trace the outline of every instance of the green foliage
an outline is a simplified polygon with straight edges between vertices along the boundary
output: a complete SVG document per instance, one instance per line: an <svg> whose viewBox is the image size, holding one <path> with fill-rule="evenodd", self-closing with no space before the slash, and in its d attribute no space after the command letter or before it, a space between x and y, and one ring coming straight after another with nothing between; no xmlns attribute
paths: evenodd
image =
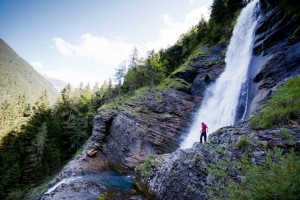
<svg viewBox="0 0 300 200"><path fill-rule="evenodd" d="M292 40L297 41L299 41L300 23L300 5L297 1L291 0L282 0L280 3L280 9L284 11L285 16L284 16L287 20L291 19L295 21L295 27L294 31L292 35Z"/></svg>
<svg viewBox="0 0 300 200"><path fill-rule="evenodd" d="M161 89L173 89L186 88L190 88L191 86L191 84L186 82L185 80L177 78L176 79L168 78L166 79L156 88Z"/></svg>
<svg viewBox="0 0 300 200"><path fill-rule="evenodd" d="M24 60L20 57L0 38L0 72L0 105L5 101L11 102L17 100L21 96L25 95L26 98L29 103L34 103L43 91L47 91L50 103L54 103L55 100L58 93L56 89L43 77L39 74Z"/></svg>
<svg viewBox="0 0 300 200"><path fill-rule="evenodd" d="M280 132L282 133L283 137L284 137L290 141L292 142L296 142L297 141L296 138L289 134L289 133L288 129L284 128L280 128Z"/></svg>
<svg viewBox="0 0 300 200"><path fill-rule="evenodd" d="M8 133L14 130L18 130L24 123L26 123L28 117L29 115L30 117L32 108L31 107L27 100L26 96L22 95L15 99L14 99L10 101L5 101L0 104L0 140Z"/></svg>
<svg viewBox="0 0 300 200"><path fill-rule="evenodd" d="M211 7L211 12L208 30L209 34L210 35L207 35L206 41L209 42L229 41L231 34L233 30L233 25L234 25L240 10L250 1L244 0L214 0L213 4Z"/></svg>
<svg viewBox="0 0 300 200"><path fill-rule="evenodd" d="M98 199L96 200L109 200L113 195L107 192L105 192L102 196L98 197Z"/></svg>
<svg viewBox="0 0 300 200"><path fill-rule="evenodd" d="M292 151L285 156L281 151L277 150L273 153L269 152L264 166L258 165L252 163L249 168L245 174L245 178L243 182L239 184L233 182L228 186L227 190L230 195L230 199L300 199L300 161L293 151Z"/></svg>
<svg viewBox="0 0 300 200"><path fill-rule="evenodd" d="M173 79L172 75L189 69L190 60L206 53L205 46L228 40L234 25L237 14L235 14L246 2L239 0L215 0L212 9L211 20L208 22L203 19L187 33L182 35L175 44L158 52L150 51L145 59L139 59L136 47L130 57L128 72L124 75L124 67L117 72L118 85L113 85L112 80L103 83L101 87L95 86L92 91L88 85L73 89L68 84L63 90L59 99L52 108L48 107L47 97L54 97L53 92L40 77L30 77L34 72L24 60L16 58L8 47L0 57L0 65L1 69L0 80L1 107L0 112L0 172L1 176L0 185L0 198L21 198L28 187L39 184L46 178L57 172L76 152L80 148L91 133L92 127L91 122L98 108L105 104L101 109L107 109L112 113L122 106L129 95L136 94L135 98L142 96L147 90L170 88L174 89L183 88L189 89L191 85L182 79ZM151 166L156 165L158 161L154 156L149 156L145 162L136 168L147 176L151 176ZM23 77L15 73L17 68ZM49 93L42 93L46 88ZM23 95L24 91L28 92L27 96ZM8 98L13 94L15 98ZM124 76L124 84L121 80Z"/></svg>
<svg viewBox="0 0 300 200"><path fill-rule="evenodd" d="M90 88L88 84L85 88L82 84L79 88L73 89L68 84L61 94L61 98L50 109L46 91L41 95L31 108L28 115L27 103L21 103L19 108L18 106L14 109L22 111L20 115L23 123L18 129L13 129L6 134L1 140L0 151L0 172L1 176L0 185L0 199L19 199L24 196L29 186L35 186L41 183L44 179L53 174L58 172L61 168L76 152L83 144L91 134L92 126L92 120L96 112L93 102L96 100L96 96ZM13 120L11 116L5 121ZM12 113L16 112L11 106Z"/></svg>
<svg viewBox="0 0 300 200"><path fill-rule="evenodd" d="M295 154L293 150L285 154L280 150L275 148L274 151L269 151L266 156L264 165L258 165L250 161L250 157L246 156L239 160L233 160L227 159L220 161L218 165L212 165L208 171L214 176L214 184L216 184L214 188L207 188L209 192L209 198L212 199L299 199L300 185L300 162L299 157ZM231 175L232 171L238 172L241 179L237 180L233 180Z"/></svg>
<svg viewBox="0 0 300 200"><path fill-rule="evenodd" d="M145 194L145 192L143 188L140 183L139 183L137 179L134 179L134 180L133 184L135 189L139 192L143 194L144 192Z"/></svg>
<svg viewBox="0 0 300 200"><path fill-rule="evenodd" d="M230 177L229 170L230 169L234 168L235 165L233 164L237 161L233 161L228 158L229 159L225 159L219 160L219 162L215 164L211 164L209 168L208 169L209 174L211 174L213 176L212 183L214 187L209 186L206 189L208 192L209 199L226 199L226 195L225 191L228 183L228 178Z"/></svg>
<svg viewBox="0 0 300 200"><path fill-rule="evenodd" d="M274 125L281 125L288 124L292 120L300 119L300 77L297 77L286 82L274 95L269 101L266 106L262 109L258 115L251 118L250 123L250 127L254 129L265 129L270 127Z"/></svg>
<svg viewBox="0 0 300 200"><path fill-rule="evenodd" d="M121 80L124 75L124 68L118 68L117 72L121 70L123 73L116 73L118 85L113 87L109 87L107 95L103 98L105 102L109 102L118 96L120 98L121 95L134 95L136 90L142 87L148 87L152 89L157 86L161 88L165 86L169 87L171 85L162 83L170 80L165 81L165 79L172 76L180 71L189 69L189 63L191 59L199 57L199 55L207 53L202 51L204 46L212 45L221 42L228 42L229 40L240 10L249 1L241 0L215 0L212 9L211 18L209 22L205 21L203 17L198 24L190 29L187 33L181 35L177 42L173 45L165 49L162 49L158 52L150 51L145 59L138 58L138 51L136 47L133 50L129 58L129 64L128 69L124 78L124 83L121 85ZM189 89L185 82L184 88ZM176 86L171 86L171 88L179 88Z"/></svg>
<svg viewBox="0 0 300 200"><path fill-rule="evenodd" d="M47 178L46 179L43 184L35 188L30 189L25 195L22 199L37 199L40 194L42 194L47 191L47 188L51 180L52 181L55 177L53 176L51 176Z"/></svg>
<svg viewBox="0 0 300 200"><path fill-rule="evenodd" d="M196 59L203 55L206 55L208 53L209 47L204 45L201 42L191 53L187 58L185 62L184 63L180 65L180 67L176 69L176 70L171 73L171 77L172 76L178 73L187 71L188 70L192 69L189 63L190 63L191 60Z"/></svg>
<svg viewBox="0 0 300 200"><path fill-rule="evenodd" d="M136 167L136 171L142 174L147 177L150 177L151 175L151 174L152 165L157 165L158 163L157 159L156 161L156 156L154 155L149 155L145 162L141 164Z"/></svg>
<svg viewBox="0 0 300 200"><path fill-rule="evenodd" d="M242 10L238 10L235 14L233 19L230 25L228 30L230 31L228 32L233 32L233 30L237 22L238 16L239 18L240 12Z"/></svg>
<svg viewBox="0 0 300 200"><path fill-rule="evenodd" d="M299 3L293 0L282 0L280 4L281 9L283 9L285 13L286 16L288 17L294 15L296 15L298 19L300 15L300 7Z"/></svg>
<svg viewBox="0 0 300 200"><path fill-rule="evenodd" d="M246 136L242 137L236 144L236 147L239 149L246 148L249 144L250 146L250 139Z"/></svg>
<svg viewBox="0 0 300 200"><path fill-rule="evenodd" d="M189 68L189 60L195 58L201 54L200 49L207 44L215 44L221 42L225 42L229 41L231 34L240 10L249 1L241 0L215 0L212 6L212 11L209 23L202 18L198 24L190 29L187 33L181 35L177 42L173 45L165 49L162 49L158 52L151 51L145 60L141 59L138 59L138 53L136 48L134 49L132 54L129 59L129 68L124 79L124 83L118 90L130 95L135 94L135 90L141 87L149 86L151 90L154 86L161 85L165 78L172 76L180 67L182 71Z"/></svg>
<svg viewBox="0 0 300 200"><path fill-rule="evenodd" d="M124 81L122 88L125 93L130 93L130 94L135 90L141 87L148 86L152 87L156 85L162 81L165 77L166 73L165 75L164 69L165 70L160 63L160 56L159 54L155 54L154 51L150 51L152 52L148 52L148 55L145 61L141 61L137 64L129 68Z"/></svg>

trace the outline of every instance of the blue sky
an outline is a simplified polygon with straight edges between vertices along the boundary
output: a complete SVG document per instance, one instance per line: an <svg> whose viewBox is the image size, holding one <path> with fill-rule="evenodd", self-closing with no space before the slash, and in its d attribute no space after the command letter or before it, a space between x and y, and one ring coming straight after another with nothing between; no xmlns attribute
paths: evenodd
<svg viewBox="0 0 300 200"><path fill-rule="evenodd" d="M140 56L144 55L147 50L158 50L174 43L182 33L186 32L191 26L199 22L201 15L208 19L209 11L212 0L153 0L149 1L141 0L21 0L0 0L0 38L7 42L21 57L34 66L37 71L50 77L69 82L74 86L78 86L80 82L94 84L97 80L101 85L104 80L113 77L116 68L123 61L127 59L134 46L138 46Z"/></svg>

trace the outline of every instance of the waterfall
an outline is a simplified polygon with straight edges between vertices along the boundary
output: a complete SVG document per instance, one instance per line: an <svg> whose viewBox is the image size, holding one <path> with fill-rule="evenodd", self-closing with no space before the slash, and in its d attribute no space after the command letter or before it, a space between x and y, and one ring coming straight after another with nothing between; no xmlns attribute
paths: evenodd
<svg viewBox="0 0 300 200"><path fill-rule="evenodd" d="M233 34L230 41L225 58L226 67L224 71L216 81L216 82L207 88L202 104L197 113L187 136L181 144L181 149L190 148L195 142L199 142L200 138L201 122L205 122L208 127L208 134L222 127L232 125L234 124L235 117L240 94L242 85L246 81L248 68L251 59L254 34L255 27L258 21L257 12L259 8L258 0L254 0L245 7L241 12L233 31Z"/></svg>

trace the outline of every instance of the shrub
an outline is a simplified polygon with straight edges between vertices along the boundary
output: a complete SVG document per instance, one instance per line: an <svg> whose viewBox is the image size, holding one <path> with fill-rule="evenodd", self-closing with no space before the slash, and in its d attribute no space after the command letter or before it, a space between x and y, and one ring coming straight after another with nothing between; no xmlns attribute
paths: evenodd
<svg viewBox="0 0 300 200"><path fill-rule="evenodd" d="M245 148L250 144L250 140L249 139L247 136L242 137L236 144L236 147L239 149Z"/></svg>
<svg viewBox="0 0 300 200"><path fill-rule="evenodd" d="M137 171L145 176L149 178L151 175L151 167L152 165L156 165L158 161L155 160L156 156L151 154L152 155L149 155L145 162L141 164L136 167L136 171Z"/></svg>
<svg viewBox="0 0 300 200"><path fill-rule="evenodd" d="M262 109L258 115L251 118L250 123L250 127L257 130L261 129L265 129L269 128L274 125L279 125L288 124L290 120L300 119L300 77L297 77L286 82L274 95L269 101L266 106Z"/></svg>
<svg viewBox="0 0 300 200"><path fill-rule="evenodd" d="M229 184L227 190L231 199L300 199L300 161L293 150L285 156L280 150L275 150L275 153L271 153L269 152L264 166L258 165L252 163L248 171L246 172L244 181L240 184L234 183Z"/></svg>
<svg viewBox="0 0 300 200"><path fill-rule="evenodd" d="M207 190L208 190L209 199L284 199L300 199L300 161L299 159L293 150L285 154L275 147L274 151L268 151L263 165L259 165L250 161L252 159L248 156L245 156L239 160L235 160L227 159L221 160L219 165L214 165L210 166L209 172L214 176L214 187L210 186ZM233 179L232 175L237 176L239 179ZM235 175L237 171L239 175Z"/></svg>
<svg viewBox="0 0 300 200"><path fill-rule="evenodd" d="M296 139L291 135L289 133L288 129L284 128L280 128L280 131L283 137L287 139L292 142L296 142Z"/></svg>

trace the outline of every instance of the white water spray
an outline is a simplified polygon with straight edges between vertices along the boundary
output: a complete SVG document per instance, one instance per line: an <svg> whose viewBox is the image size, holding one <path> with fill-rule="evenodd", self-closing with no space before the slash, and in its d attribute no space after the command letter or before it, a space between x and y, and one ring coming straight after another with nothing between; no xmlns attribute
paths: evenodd
<svg viewBox="0 0 300 200"><path fill-rule="evenodd" d="M258 20L255 12L258 7L258 0L254 0L245 7L238 18L237 22L233 31L233 33L225 58L226 66L224 71L214 84L209 87L206 92L201 106L194 120L187 137L182 143L180 148L184 149L192 147L195 142L199 142L200 138L201 122L205 122L207 124L209 132L210 133L222 127L226 126L233 125L235 118L238 102L242 84L246 79L248 68L252 53L252 47L254 35L254 30Z"/></svg>
<svg viewBox="0 0 300 200"><path fill-rule="evenodd" d="M63 184L70 184L68 183L72 182L77 179L82 178L80 177L69 177L71 178L64 179L59 182L46 191L45 194L49 194L53 191L59 186Z"/></svg>

